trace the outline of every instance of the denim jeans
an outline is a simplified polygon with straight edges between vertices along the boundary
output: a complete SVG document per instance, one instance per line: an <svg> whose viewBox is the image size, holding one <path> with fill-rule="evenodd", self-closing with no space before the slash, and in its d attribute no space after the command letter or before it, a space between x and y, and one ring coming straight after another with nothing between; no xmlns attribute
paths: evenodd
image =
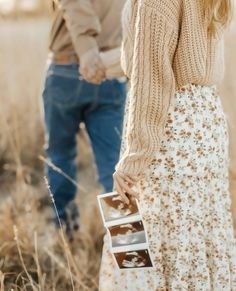
<svg viewBox="0 0 236 291"><path fill-rule="evenodd" d="M107 80L99 85L91 84L79 78L77 64L64 65L52 64L48 67L43 95L46 137L46 153L50 161L70 177L75 180L77 176L77 171L75 159L77 155L76 136L79 130L79 126L80 122L84 122L92 147L98 172L99 181L104 188L104 192L111 192L113 185L112 176L114 169L119 157L124 106L126 94L126 86L125 82L122 83L117 80ZM77 191L76 186L63 176L52 168L48 166L48 178L50 187L53 194L60 218L66 220L66 208L69 203L74 200Z"/></svg>

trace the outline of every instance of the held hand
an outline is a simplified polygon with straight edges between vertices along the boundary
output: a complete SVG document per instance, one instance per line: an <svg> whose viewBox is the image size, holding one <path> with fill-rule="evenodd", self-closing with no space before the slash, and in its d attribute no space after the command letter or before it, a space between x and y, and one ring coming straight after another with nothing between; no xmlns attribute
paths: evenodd
<svg viewBox="0 0 236 291"><path fill-rule="evenodd" d="M106 76L105 71L106 71L99 54L98 50L93 48L88 51L80 57L80 74L82 75L83 79L90 83L99 84L103 81L105 80Z"/></svg>
<svg viewBox="0 0 236 291"><path fill-rule="evenodd" d="M130 201L129 197L139 199L139 194L132 189L133 186L137 183L138 179L134 178L132 179L129 177L120 172L117 172L117 171L113 174L114 186L115 189L121 197L124 203L129 204L130 202Z"/></svg>

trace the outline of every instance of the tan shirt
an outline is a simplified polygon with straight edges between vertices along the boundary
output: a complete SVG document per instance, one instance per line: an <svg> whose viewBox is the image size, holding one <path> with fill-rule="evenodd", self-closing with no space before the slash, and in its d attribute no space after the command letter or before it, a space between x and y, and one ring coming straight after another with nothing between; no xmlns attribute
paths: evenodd
<svg viewBox="0 0 236 291"><path fill-rule="evenodd" d="M54 14L53 23L50 36L50 42L49 47L51 52L58 54L71 54L76 52L78 56L80 56L89 49L96 47L101 51L106 51L120 46L122 37L121 28L121 13L125 0L54 0Z"/></svg>
<svg viewBox="0 0 236 291"><path fill-rule="evenodd" d="M130 103L128 112L127 141L127 148L116 168L119 171L132 177L143 173L145 169L151 162L159 148L163 133L169 106L177 90L186 84L211 85L219 83L223 79L224 65L224 50L223 33L215 37L208 33L208 23L204 11L202 0L127 0L123 14L124 36L121 63L126 74L130 79L131 88L129 94Z"/></svg>

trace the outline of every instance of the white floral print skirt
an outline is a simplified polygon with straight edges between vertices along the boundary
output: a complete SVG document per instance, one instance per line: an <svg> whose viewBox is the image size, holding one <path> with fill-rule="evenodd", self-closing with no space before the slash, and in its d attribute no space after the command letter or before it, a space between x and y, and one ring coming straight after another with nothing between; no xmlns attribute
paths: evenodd
<svg viewBox="0 0 236 291"><path fill-rule="evenodd" d="M160 149L156 154L156 158L152 162L146 171L145 179L140 182L140 200L141 210L149 237L150 247L156 268L144 270L119 270L114 262L109 249L109 237L105 234L99 286L99 291L162 291L180 291L184 290L195 291L236 291L236 250L231 213L230 211L231 203L229 189L228 168L229 164L228 151L228 131L226 118L219 97L216 93L215 87L206 87L187 85L177 92L169 109L163 138ZM123 149L125 146L125 140L123 140Z"/></svg>

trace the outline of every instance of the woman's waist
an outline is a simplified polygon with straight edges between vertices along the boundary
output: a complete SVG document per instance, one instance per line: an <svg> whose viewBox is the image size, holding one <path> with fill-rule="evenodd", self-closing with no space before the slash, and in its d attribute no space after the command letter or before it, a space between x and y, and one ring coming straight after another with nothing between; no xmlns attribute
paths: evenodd
<svg viewBox="0 0 236 291"><path fill-rule="evenodd" d="M212 96L217 98L218 97L219 97L217 85L203 85L192 83L188 83L184 85L178 85L176 90L176 94L189 93L196 96L203 97Z"/></svg>

